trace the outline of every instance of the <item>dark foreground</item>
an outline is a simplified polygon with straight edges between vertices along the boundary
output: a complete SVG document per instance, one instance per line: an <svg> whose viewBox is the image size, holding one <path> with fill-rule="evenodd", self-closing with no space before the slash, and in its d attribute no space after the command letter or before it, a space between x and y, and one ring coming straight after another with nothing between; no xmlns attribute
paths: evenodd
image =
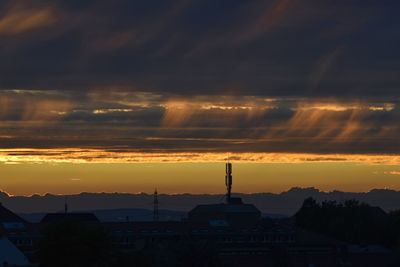
<svg viewBox="0 0 400 267"><path fill-rule="evenodd" d="M102 223L92 214L73 213L48 215L39 223L28 223L4 207L1 207L0 218L2 222L1 229L2 237L10 240L26 257L33 265L48 266L272 266L358 266L362 267L375 266L399 266L398 242L400 217L398 211L387 214L383 210L353 201L348 201L343 203L329 202L318 203L312 199L307 199L300 210L291 218L278 220L263 218L255 220L248 213L234 218L224 218L212 220L202 220L197 213L181 221L124 222Z"/></svg>

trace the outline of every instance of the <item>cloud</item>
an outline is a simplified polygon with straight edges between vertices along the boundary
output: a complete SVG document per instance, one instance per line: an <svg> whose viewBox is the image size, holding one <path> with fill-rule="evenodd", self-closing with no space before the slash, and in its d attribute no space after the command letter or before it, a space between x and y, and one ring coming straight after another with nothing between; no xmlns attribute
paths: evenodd
<svg viewBox="0 0 400 267"><path fill-rule="evenodd" d="M131 84L130 91L139 91L156 94L187 95L222 95L227 94L274 97L399 97L399 74L396 68L399 57L396 48L400 40L398 33L392 26L399 18L392 12L400 5L394 1L385 4L373 2L358 1L334 3L330 1L224 1L217 3L211 0L199 1L160 1L141 3L137 1L58 1L37 0L33 1L1 1L0 32L3 41L0 45L0 89L21 88L27 90L69 90L86 93L96 87L105 87L110 84ZM333 29L335 33L326 38L320 37ZM369 23L358 23L360 17ZM343 34L341 29L351 29ZM371 9L374 14L369 16Z"/></svg>
<svg viewBox="0 0 400 267"><path fill-rule="evenodd" d="M184 95L158 94L113 88L109 90L93 90L85 93L72 91L9 90L0 92L0 98L3 104L0 115L0 148L99 148L116 150L123 149L138 149L143 152L169 151L174 152L231 152L242 153L246 152L259 153L324 153L399 154L397 135L400 135L398 102L387 102L387 100L354 100L335 98L299 98L229 95L193 95L189 97Z"/></svg>
<svg viewBox="0 0 400 267"><path fill-rule="evenodd" d="M312 74L311 79L311 89L314 90L318 87L323 80L324 77L338 58L343 52L344 51L344 47L338 47L320 59L316 65L315 69Z"/></svg>
<svg viewBox="0 0 400 267"><path fill-rule="evenodd" d="M189 120L196 111L196 104L193 104L188 101L170 100L165 103L165 111L163 119L163 125L166 126L172 127L176 126L180 126Z"/></svg>
<svg viewBox="0 0 400 267"><path fill-rule="evenodd" d="M278 20L282 17L293 4L296 1L292 0L275 0L272 6L267 8L265 12L258 18L250 24L250 26L235 38L234 42L248 42L260 37Z"/></svg>
<svg viewBox="0 0 400 267"><path fill-rule="evenodd" d="M391 111L395 108L395 104L391 103L384 103L384 104L377 106L370 106L369 109L373 111Z"/></svg>
<svg viewBox="0 0 400 267"><path fill-rule="evenodd" d="M101 14L95 14L94 19L98 20L104 16L99 22L104 24L101 28L89 21L91 32L86 32L89 51L87 51L91 56L95 56L99 54L110 53L114 52L120 49L136 50L162 37L168 40L169 36L164 33L169 31L181 14L194 2L190 0L178 0L168 4L161 2L155 2L151 13L146 16L132 16L121 21L118 13L105 15L101 11ZM98 8L106 13L108 8L112 8L122 13L126 12L120 8L127 4L117 0L114 4L107 3L102 5L94 5L94 8ZM110 15L115 16L113 19L119 27L108 21ZM134 3L132 8L137 9ZM147 10L143 12L149 12ZM133 11L133 13L138 11Z"/></svg>
<svg viewBox="0 0 400 267"><path fill-rule="evenodd" d="M293 115L289 120L280 122L265 134L264 138L276 139L280 138L290 142L294 142L293 146L309 144L310 146L317 144L321 146L321 150L330 150L335 147L337 150L341 146L350 146L366 149L376 149L377 142L385 146L396 143L395 132L399 132L399 128L396 123L397 118L390 121L379 121L376 113L383 111L370 109L371 103L355 102L346 101L342 102L329 99L299 101Z"/></svg>
<svg viewBox="0 0 400 267"><path fill-rule="evenodd" d="M50 120L57 118L61 115L65 115L69 111L71 107L71 103L66 100L41 100L39 101L29 100L25 102L24 109L24 113L21 119L24 121L44 121L48 122Z"/></svg>
<svg viewBox="0 0 400 267"><path fill-rule="evenodd" d="M191 119L194 121L201 121L205 118L202 116L207 116L209 121L215 120L220 121L229 121L237 117L241 117L246 121L265 115L268 111L278 107L275 103L276 99L250 96L239 96L220 95L218 96L196 96L189 98L171 98L161 105L165 108L162 125L167 126L182 126ZM214 113L217 116L209 116Z"/></svg>
<svg viewBox="0 0 400 267"><path fill-rule="evenodd" d="M28 4L28 2L24 1L15 1L5 12L0 18L0 36L9 36L21 34L26 32L51 26L59 22L60 18L55 11L53 7L49 5L37 6Z"/></svg>
<svg viewBox="0 0 400 267"><path fill-rule="evenodd" d="M4 121L17 121L26 123L27 122L40 122L41 125L52 122L56 122L72 108L73 104L70 100L56 93L36 91L10 90L5 91L0 91L0 119Z"/></svg>
<svg viewBox="0 0 400 267"><path fill-rule="evenodd" d="M114 112L131 112L134 110L132 109L119 109L113 108L115 109L96 109L91 112L94 114L106 114Z"/></svg>
<svg viewBox="0 0 400 267"><path fill-rule="evenodd" d="M77 164L92 163L142 163L165 162L225 162L229 154L229 160L236 162L269 163L299 163L322 162L355 162L367 164L373 164L396 165L400 163L400 157L392 155L368 155L356 154L352 155L344 154L319 154L285 153L220 153L208 152L204 153L188 152L175 153L167 152L158 152L148 153L125 151L116 152L98 149L81 149L76 149L4 149L0 150L0 163L73 163ZM79 178L72 178L73 181L79 181ZM395 171L390 174L398 174Z"/></svg>

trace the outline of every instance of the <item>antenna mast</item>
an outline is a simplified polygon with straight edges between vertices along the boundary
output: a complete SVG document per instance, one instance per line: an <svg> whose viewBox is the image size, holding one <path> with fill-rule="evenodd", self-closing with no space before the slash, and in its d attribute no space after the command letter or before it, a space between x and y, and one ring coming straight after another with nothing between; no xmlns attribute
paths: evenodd
<svg viewBox="0 0 400 267"><path fill-rule="evenodd" d="M231 197L232 179L232 164L230 163L226 163L226 169L225 182L227 190L227 194L226 195L228 204L231 203Z"/></svg>
<svg viewBox="0 0 400 267"><path fill-rule="evenodd" d="M158 221L159 220L158 207L158 196L157 189L155 189L154 196L154 203L153 218L154 221Z"/></svg>

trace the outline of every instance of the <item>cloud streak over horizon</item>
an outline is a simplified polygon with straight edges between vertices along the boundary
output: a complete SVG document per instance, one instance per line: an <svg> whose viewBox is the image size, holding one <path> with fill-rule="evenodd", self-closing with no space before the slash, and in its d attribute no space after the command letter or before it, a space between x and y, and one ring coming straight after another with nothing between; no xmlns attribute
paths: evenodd
<svg viewBox="0 0 400 267"><path fill-rule="evenodd" d="M77 149L4 149L0 150L0 163L5 164L38 164L49 163L53 164L70 163L78 164L93 163L172 163L177 162L181 163L190 162L194 163L223 162L227 161L241 163L272 163L276 164L283 163L292 163L296 164L303 163L312 163L341 162L358 163L374 165L400 165L400 155L394 155L338 154L272 153L214 153L210 152L196 153L197 152L183 153L159 152L148 153L125 151L110 151L98 149ZM389 174L400 174L394 171Z"/></svg>

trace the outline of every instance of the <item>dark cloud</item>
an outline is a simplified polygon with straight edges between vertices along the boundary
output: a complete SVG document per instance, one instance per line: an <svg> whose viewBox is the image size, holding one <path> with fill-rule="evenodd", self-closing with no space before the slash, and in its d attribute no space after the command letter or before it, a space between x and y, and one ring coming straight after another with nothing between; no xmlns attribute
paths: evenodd
<svg viewBox="0 0 400 267"><path fill-rule="evenodd" d="M399 101L375 100L348 100L329 98L322 99L276 98L268 98L257 96L217 96L193 95L189 97L153 94L139 92L101 91L90 91L85 95L72 93L68 91L32 91L8 90L1 94L0 148L81 148L120 149L124 151L149 152L155 151L196 152L257 152L342 153L398 153L399 117Z"/></svg>
<svg viewBox="0 0 400 267"><path fill-rule="evenodd" d="M400 5L395 1L344 1L298 1L290 0L245 2L241 1L156 1L145 3L138 1L50 1L38 0L33 7L28 1L18 1L18 8L6 0L0 7L3 11L0 22L9 33L2 36L0 47L1 64L0 87L4 89L66 89L81 90L112 83L126 83L142 91L163 92L172 92L176 94L236 92L235 94L289 96L359 96L360 92L365 96L380 96L385 92L397 95L399 83L397 65L399 54L397 50L400 36L398 30L399 20L395 11ZM337 54L340 47L345 47L328 67L320 62ZM24 19L12 24L15 29L6 26L23 13ZM315 87L316 82L320 85L314 90L309 90L310 85Z"/></svg>
<svg viewBox="0 0 400 267"><path fill-rule="evenodd" d="M398 153L400 81L399 68L400 20L396 11L400 6L398 1L359 0L353 1L314 0L310 1L287 0L261 1L208 1L184 0L130 1L48 0L21 1L1 1L0 7L0 146L6 148L41 147L103 147L109 149L124 147L129 150L202 151L357 153Z"/></svg>

